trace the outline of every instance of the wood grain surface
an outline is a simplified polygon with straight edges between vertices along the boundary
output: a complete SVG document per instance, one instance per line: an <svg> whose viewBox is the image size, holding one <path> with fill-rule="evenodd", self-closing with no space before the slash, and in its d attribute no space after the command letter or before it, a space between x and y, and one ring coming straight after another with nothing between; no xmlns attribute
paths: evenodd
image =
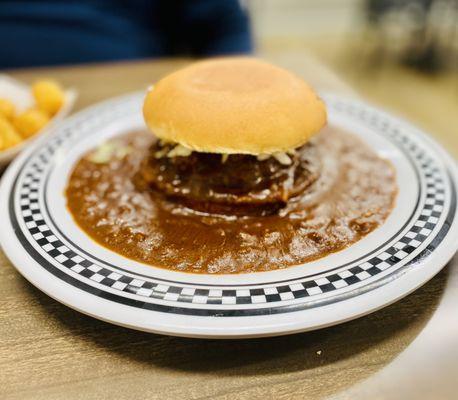
<svg viewBox="0 0 458 400"><path fill-rule="evenodd" d="M317 399L343 390L371 375L393 360L418 334L431 316L443 292L448 273L447 268L420 289L402 300L371 315L337 326L313 332L275 338L231 341L183 339L137 332L99 321L67 308L36 289L20 276L0 250L0 391L1 399L257 399ZM115 95L144 88L165 74L185 64L186 60L157 61L14 71L12 75L27 82L42 77L51 77L79 90L78 109ZM316 62L282 57L274 60L312 79L316 86L352 93L344 83Z"/></svg>

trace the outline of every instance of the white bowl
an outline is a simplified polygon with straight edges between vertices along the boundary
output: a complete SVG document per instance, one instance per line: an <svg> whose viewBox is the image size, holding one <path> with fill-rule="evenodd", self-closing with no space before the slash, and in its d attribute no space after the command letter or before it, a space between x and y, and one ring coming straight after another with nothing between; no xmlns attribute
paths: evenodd
<svg viewBox="0 0 458 400"><path fill-rule="evenodd" d="M0 170L4 168L9 163L23 150L32 143L41 138L43 138L49 134L53 126L68 115L71 111L77 97L77 92L72 89L65 90L65 100L64 104L59 111L49 122L46 126L34 135L18 144L6 150L0 150ZM30 86L12 78L5 74L0 74L0 98L4 98L13 102L17 110L23 110L33 105L34 102Z"/></svg>
<svg viewBox="0 0 458 400"><path fill-rule="evenodd" d="M170 335L213 338L238 338L280 335L315 329L343 322L372 312L405 296L426 282L440 270L456 251L458 232L458 170L454 161L442 148L413 126L363 102L328 94L322 96L327 104L329 123L361 137L379 156L389 159L395 167L399 191L395 207L385 223L355 244L320 259L276 271L219 275L191 274L154 267L122 256L93 241L75 222L66 206L65 187L75 163L90 149L119 134L145 128L141 110L145 92L141 92L105 101L75 115L60 124L51 137L35 144L16 159L5 174L0 185L0 245L21 274L41 290L66 305L100 319L131 328Z"/></svg>

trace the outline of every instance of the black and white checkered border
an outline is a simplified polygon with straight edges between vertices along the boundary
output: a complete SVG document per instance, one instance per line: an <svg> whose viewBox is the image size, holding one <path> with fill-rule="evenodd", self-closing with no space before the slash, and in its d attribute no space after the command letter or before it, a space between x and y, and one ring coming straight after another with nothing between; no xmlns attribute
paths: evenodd
<svg viewBox="0 0 458 400"><path fill-rule="evenodd" d="M39 191L46 165L50 162L55 151L70 135L76 134L71 129L54 139L30 160L20 187L20 204L23 220L28 231L38 246L63 267L88 280L113 289L147 298L175 302L199 304L255 304L279 302L325 294L354 285L373 277L389 269L404 265L403 260L411 254L425 242L436 227L444 209L445 195L444 177L432 157L427 156L426 149L421 148L407 136L389 119L383 119L379 114L344 103L337 102L330 105L339 111L350 113L362 121L392 137L400 146L404 147L415 161L424 182L423 206L417 220L413 223L407 233L393 244L373 257L345 270L320 277L289 284L280 284L268 287L224 289L200 288L181 286L132 277L96 264L66 246L56 233L51 230L44 219L39 199ZM121 116L122 111L111 108L111 120L114 112Z"/></svg>

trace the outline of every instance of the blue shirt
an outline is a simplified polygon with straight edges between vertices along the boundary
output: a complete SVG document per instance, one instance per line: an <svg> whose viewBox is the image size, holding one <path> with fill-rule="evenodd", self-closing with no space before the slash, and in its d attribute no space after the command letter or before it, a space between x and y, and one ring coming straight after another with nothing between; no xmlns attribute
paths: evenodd
<svg viewBox="0 0 458 400"><path fill-rule="evenodd" d="M118 0L40 1L26 0L10 1L0 0L0 68L4 68L75 63L181 55L204 56L251 52L253 47L248 16L236 0Z"/></svg>

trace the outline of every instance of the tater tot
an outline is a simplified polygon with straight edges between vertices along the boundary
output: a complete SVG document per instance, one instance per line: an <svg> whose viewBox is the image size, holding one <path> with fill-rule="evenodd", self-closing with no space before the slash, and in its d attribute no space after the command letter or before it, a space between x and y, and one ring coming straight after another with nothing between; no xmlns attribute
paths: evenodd
<svg viewBox="0 0 458 400"><path fill-rule="evenodd" d="M60 86L56 82L49 80L44 80L35 82L32 87L32 92L36 102L38 108L44 112L51 116L55 115L63 105L65 98L64 92Z"/></svg>
<svg viewBox="0 0 458 400"><path fill-rule="evenodd" d="M15 108L14 104L10 101L9 100L0 98L0 116L2 116L10 120L13 118L15 112Z"/></svg>
<svg viewBox="0 0 458 400"><path fill-rule="evenodd" d="M35 134L49 122L49 116L45 113L38 109L32 108L25 111L14 118L13 122L14 126L23 138L27 138Z"/></svg>
<svg viewBox="0 0 458 400"><path fill-rule="evenodd" d="M1 117L0 118L0 149L5 150L20 143L22 140L21 136L17 133L12 124L7 120Z"/></svg>

